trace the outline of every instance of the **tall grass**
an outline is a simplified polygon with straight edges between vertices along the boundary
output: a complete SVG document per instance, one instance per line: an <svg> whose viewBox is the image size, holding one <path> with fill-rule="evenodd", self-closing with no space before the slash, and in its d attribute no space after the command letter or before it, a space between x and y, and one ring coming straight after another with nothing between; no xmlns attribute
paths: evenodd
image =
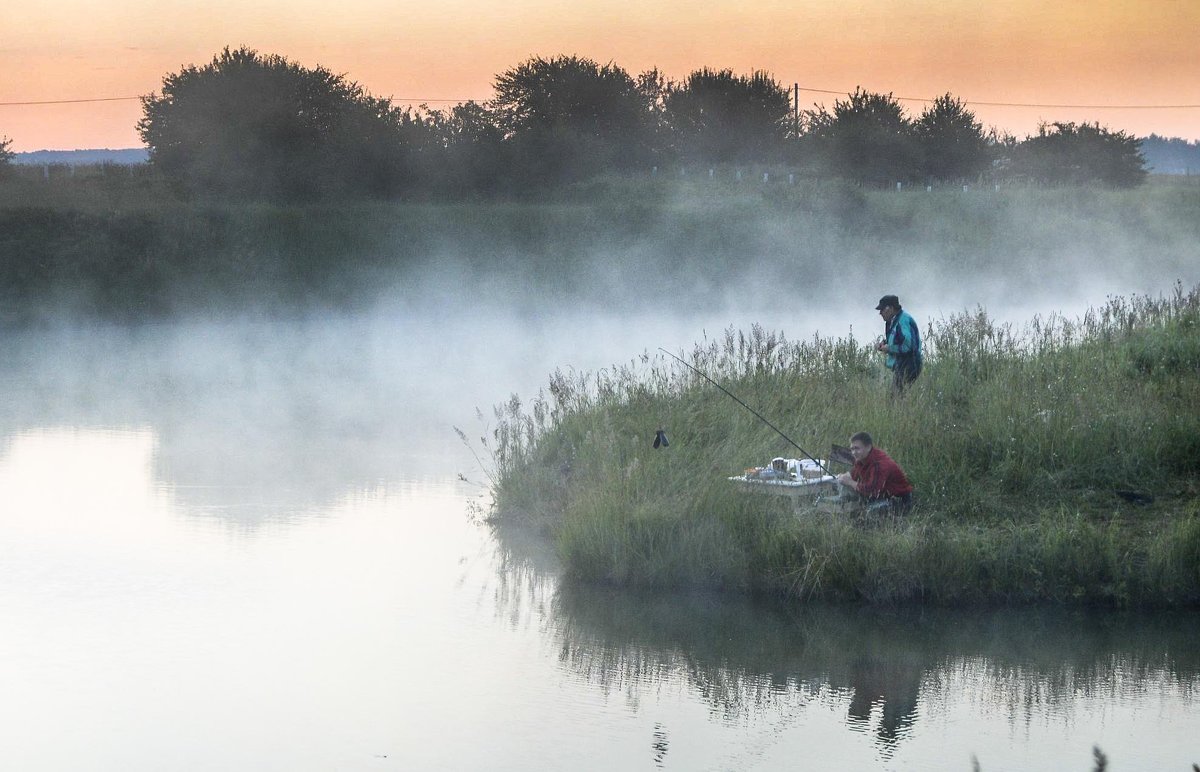
<svg viewBox="0 0 1200 772"><path fill-rule="evenodd" d="M907 469L921 506L910 518L871 524L836 516L795 516L786 504L737 492L724 478L775 456L797 454L779 435L710 384L668 358L646 353L627 364L593 373L557 373L527 411L515 398L496 413L496 516L536 518L553 531L569 572L585 579L637 585L718 587L884 603L918 601L950 604L1051 601L1128 605L1200 603L1200 289L1179 287L1168 297L1113 298L1077 319L1039 317L1020 330L993 322L982 309L931 322L927 334L928 356L924 375L902 399L890 398L878 354L852 337L795 342L757 327L702 342L686 355L690 363L738 395L815 456L865 429ZM669 449L653 450L650 439L661 425L672 439ZM1147 507L1116 495L1126 489L1155 498Z"/></svg>

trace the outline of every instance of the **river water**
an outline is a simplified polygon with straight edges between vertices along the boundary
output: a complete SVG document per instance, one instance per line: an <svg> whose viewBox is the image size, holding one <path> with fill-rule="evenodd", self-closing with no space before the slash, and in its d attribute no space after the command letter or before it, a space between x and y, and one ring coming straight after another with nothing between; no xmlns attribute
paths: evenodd
<svg viewBox="0 0 1200 772"><path fill-rule="evenodd" d="M452 429L486 434L491 407L513 391L530 395L553 368L626 361L647 346L689 347L705 320L687 319L669 327L639 319L556 325L387 314L292 321L208 320L132 328L65 328L7 335L0 349L0 768L18 770L972 770L1091 770L1097 745L1113 770L1189 770L1200 758L1200 621L1194 613L1138 615L1053 608L961 612L780 605L704 594L653 595L565 584L552 551L539 535L483 523L485 474Z"/></svg>

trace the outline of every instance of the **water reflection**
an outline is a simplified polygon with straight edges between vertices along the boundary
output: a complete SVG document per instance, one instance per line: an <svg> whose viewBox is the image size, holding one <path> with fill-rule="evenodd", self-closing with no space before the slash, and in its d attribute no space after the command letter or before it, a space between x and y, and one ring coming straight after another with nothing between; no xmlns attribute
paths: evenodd
<svg viewBox="0 0 1200 772"><path fill-rule="evenodd" d="M392 327L344 324L333 333L268 325L243 331L218 325L0 340L0 602L0 678L10 696L0 715L19 743L5 748L7 767L26 769L127 769L131 754L156 761L193 753L195 768L632 769L779 769L820 751L839 760L822 768L966 769L977 751L984 768L1087 768L1095 740L1122 769L1139 746L1189 742L1197 720L1196 618L1043 611L964 614L782 606L713 595L653 595L561 585L557 560L545 533L467 523L465 503L479 495L455 481L464 452L450 428L482 401L444 388L449 381L474 383L490 400L509 376L483 378L489 357L468 350L455 365L480 357L473 368L424 383L446 360L445 337L432 338L423 356L387 344ZM1081 764L1063 763L1064 738L1082 746ZM521 360L519 368L540 383L539 367ZM1124 750L1105 738L1127 736Z"/></svg>
<svg viewBox="0 0 1200 772"><path fill-rule="evenodd" d="M241 513L222 519L194 515L191 502L181 503L171 482L160 477L158 434L148 428L124 430L50 427L17 431L0 439L0 683L5 684L0 725L6 727L3 769L39 770L440 768L424 762L435 728L450 724L449 701L430 700L428 715L411 738L408 694L461 694L474 683L461 664L475 655L485 634L471 627L453 582L465 571L458 558L478 548L477 530L462 519L462 500L449 482L434 486L394 480L367 493L344 493L332 507L309 503L302 514L287 521L289 502L266 502L272 514L243 539ZM215 491L211 500L237 502L242 493Z"/></svg>
<svg viewBox="0 0 1200 772"><path fill-rule="evenodd" d="M497 616L502 617L510 628L543 629L553 614L554 597L557 587L560 566L548 532L511 523L495 522L490 526L495 539L495 581L491 599Z"/></svg>
<svg viewBox="0 0 1200 772"><path fill-rule="evenodd" d="M825 711L840 717L845 730L870 737L880 759L890 758L924 723L962 723L964 702L977 721L1003 719L1014 732L1036 721L1072 723L1081 704L1093 699L1135 707L1169 693L1193 705L1200 682L1200 618L1186 614L1124 614L1054 609L965 611L914 609L883 611L843 607L795 607L715 595L643 595L621 590L563 585L556 590L551 631L560 650L560 663L606 693L642 695L678 681L709 706L714 718L721 721L799 721L804 712Z"/></svg>
<svg viewBox="0 0 1200 772"><path fill-rule="evenodd" d="M1057 608L977 610L915 609L882 610L847 606L802 606L709 593L648 593L559 582L558 566L542 535L507 526L493 527L498 546L497 611L513 627L539 628L561 669L608 701L617 701L651 724L645 760L658 768L680 768L678 755L707 745L722 749L722 762L707 761L704 768L772 768L773 762L820 746L840 760L828 768L968 769L976 757L984 768L1091 769L1093 745L1100 745L1113 762L1134 759L1143 768L1192 763L1187 726L1200 716L1200 655L1193 641L1200 638L1200 616L1186 613L1129 613ZM671 704L694 701L707 707L704 730L680 721ZM698 730L721 739L697 738Z"/></svg>
<svg viewBox="0 0 1200 772"><path fill-rule="evenodd" d="M924 669L893 658L861 656L851 664L849 685L852 695L847 712L847 722L850 729L862 732L873 731L882 747L889 748L905 735L915 718Z"/></svg>
<svg viewBox="0 0 1200 772"><path fill-rule="evenodd" d="M64 431L78 434L146 432L154 444L149 475L190 516L228 521L234 527L252 530L281 517L302 518L336 503L343 497L397 480L443 480L460 471L459 445L450 424L472 414L475 402L444 405L426 392L438 387L437 379L410 374L414 346L406 341L389 344L388 326L353 319L291 324L241 320L122 328L58 329L12 333L0 341L0 443L38 431Z"/></svg>

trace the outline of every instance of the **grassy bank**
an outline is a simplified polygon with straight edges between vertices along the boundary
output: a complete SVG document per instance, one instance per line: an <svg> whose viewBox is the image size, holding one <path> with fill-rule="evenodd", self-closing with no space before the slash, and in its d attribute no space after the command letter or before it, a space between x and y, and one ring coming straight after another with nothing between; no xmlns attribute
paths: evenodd
<svg viewBox="0 0 1200 772"><path fill-rule="evenodd" d="M495 465L497 517L535 518L553 535L570 574L585 580L649 586L703 586L875 603L916 601L943 604L1070 602L1139 606L1200 604L1200 289L1179 290L1168 298L1113 299L1079 319L1037 319L1021 330L993 323L983 311L934 321L928 331L928 361L918 385L902 400L889 399L879 356L854 338L794 342L757 328L699 344L686 358L771 419L801 445L817 455L864 429L906 468L921 500L917 512L902 521L862 521L833 516L795 517L787 504L737 493L724 478L777 455L796 454L775 433L715 388L664 356L646 354L625 366L586 375L555 374L546 392L526 406L515 399L500 408L490 448ZM1153 504L1137 504L1116 495L1120 489L1152 494ZM659 425L667 430L672 446L655 451L650 443Z"/></svg>
<svg viewBox="0 0 1200 772"><path fill-rule="evenodd" d="M539 300L577 307L637 308L653 302L666 308L721 303L735 283L771 276L755 290L755 303L817 302L834 288L897 272L926 271L950 282L1013 282L1017 276L1035 276L1043 289L1072 288L1081 275L1135 275L1140 267L1171 277L1187 276L1200 257L1200 187L1162 182L1131 191L1048 189L870 191L837 183L740 183L700 180L602 179L539 201L355 201L319 206L179 200L152 175L112 170L91 174L0 178L0 303L4 320L17 323L63 314L138 320L182 312L256 308L283 310L370 305L381 297L424 295L427 289L452 283L459 296L515 297L536 289Z"/></svg>

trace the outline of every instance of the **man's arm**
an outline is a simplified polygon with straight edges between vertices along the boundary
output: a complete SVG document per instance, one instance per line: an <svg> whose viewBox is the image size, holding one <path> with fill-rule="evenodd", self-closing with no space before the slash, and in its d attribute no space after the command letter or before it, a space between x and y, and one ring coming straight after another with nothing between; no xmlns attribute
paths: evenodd
<svg viewBox="0 0 1200 772"><path fill-rule="evenodd" d="M838 482L868 498L876 498L883 489L884 484L878 464L871 464L864 467L858 480L854 480L848 472L839 475Z"/></svg>

